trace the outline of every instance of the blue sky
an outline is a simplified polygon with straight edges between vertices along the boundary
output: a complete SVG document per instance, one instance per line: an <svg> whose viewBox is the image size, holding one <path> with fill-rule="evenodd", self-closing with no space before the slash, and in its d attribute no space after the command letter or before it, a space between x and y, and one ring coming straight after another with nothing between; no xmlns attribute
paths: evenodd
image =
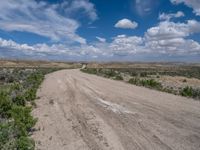
<svg viewBox="0 0 200 150"><path fill-rule="evenodd" d="M88 61L177 61L200 62L200 5L199 0L44 0L8 0L0 2L0 58L35 59L77 61L87 60Z"/></svg>

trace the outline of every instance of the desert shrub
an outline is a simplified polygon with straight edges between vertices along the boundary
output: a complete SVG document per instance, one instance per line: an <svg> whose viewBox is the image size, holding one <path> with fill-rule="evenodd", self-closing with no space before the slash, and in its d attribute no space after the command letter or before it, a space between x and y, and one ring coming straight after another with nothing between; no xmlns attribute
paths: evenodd
<svg viewBox="0 0 200 150"><path fill-rule="evenodd" d="M199 89L194 89L193 92L193 97L199 99L200 99L200 89L198 88Z"/></svg>
<svg viewBox="0 0 200 150"><path fill-rule="evenodd" d="M142 86L154 89L165 92L171 93L176 95L180 95L190 97L197 99L200 99L200 89L194 89L190 87L186 87L182 89L172 89L167 87L163 87L162 84L154 79L150 79L152 78L146 79L149 75L155 75L156 78L160 78L160 76L164 75L177 76L192 77L200 79L200 67L191 66L185 67L187 66L177 66L173 67L167 67L159 68L161 67L153 68L142 68L138 67L130 68L92 68L82 69L81 71L88 73L95 74L101 76L118 80L124 80L120 77L120 73L131 75L134 78L131 78L128 82L135 85ZM187 82L186 78L183 82Z"/></svg>
<svg viewBox="0 0 200 150"><path fill-rule="evenodd" d="M160 84L153 79L147 80L143 79L139 81L141 82L139 83L143 86L145 86L148 87L146 86L151 87L155 87L159 85Z"/></svg>
<svg viewBox="0 0 200 150"><path fill-rule="evenodd" d="M20 106L25 106L26 102L26 100L23 94L24 93L17 93L12 99L13 103Z"/></svg>
<svg viewBox="0 0 200 150"><path fill-rule="evenodd" d="M147 72L141 72L140 75L140 77L147 77Z"/></svg>
<svg viewBox="0 0 200 150"><path fill-rule="evenodd" d="M27 84L32 85L32 87L37 89L41 83L43 81L44 77L39 71L38 73L34 73L30 75L27 79Z"/></svg>
<svg viewBox="0 0 200 150"><path fill-rule="evenodd" d="M123 80L123 77L120 75L118 75L113 78L116 80Z"/></svg>
<svg viewBox="0 0 200 150"><path fill-rule="evenodd" d="M118 74L112 69L106 69L104 72L105 76L109 78L112 77L116 76Z"/></svg>
<svg viewBox="0 0 200 150"><path fill-rule="evenodd" d="M151 88L162 89L162 87L161 83L158 82L153 79L143 79L135 78L131 78L128 82L132 84L133 84L137 85Z"/></svg>
<svg viewBox="0 0 200 150"><path fill-rule="evenodd" d="M97 69L93 68L89 68L85 69L81 69L81 71L86 73L93 74L97 74Z"/></svg>
<svg viewBox="0 0 200 150"><path fill-rule="evenodd" d="M23 137L21 137L16 141L17 149L22 150L34 150L35 144L33 140L27 137L21 136Z"/></svg>
<svg viewBox="0 0 200 150"><path fill-rule="evenodd" d="M30 88L32 89L29 89L25 92L24 96L27 101L32 101L36 99L36 95L37 89L35 88Z"/></svg>
<svg viewBox="0 0 200 150"><path fill-rule="evenodd" d="M153 79L149 79L151 80L146 80L146 85L152 87L156 88L160 88L161 87L161 83L160 83Z"/></svg>
<svg viewBox="0 0 200 150"><path fill-rule="evenodd" d="M6 78L6 81L9 83L11 83L15 81L15 80L14 76L8 76L10 77Z"/></svg>
<svg viewBox="0 0 200 150"><path fill-rule="evenodd" d="M12 106L12 102L7 92L1 91L0 94L0 117L2 118L6 118L10 117L10 112L9 111L11 110Z"/></svg>
<svg viewBox="0 0 200 150"><path fill-rule="evenodd" d="M24 88L20 83L16 83L16 82L12 84L10 89L10 93L12 101L14 104L19 105L25 106L26 103L24 95Z"/></svg>
<svg viewBox="0 0 200 150"><path fill-rule="evenodd" d="M36 99L36 92L44 78L45 74L56 70L53 69L9 69L1 71L1 82L3 82L3 85L1 85L0 94L0 149L5 150L19 149L20 150L30 150L34 149L34 143L32 139L28 138L30 132L32 132L32 127L35 125L36 121L31 114L31 107L27 107L26 104L27 101L31 101L31 104L34 104L34 100Z"/></svg>
<svg viewBox="0 0 200 150"><path fill-rule="evenodd" d="M115 73L117 72L113 69L102 69L92 68L88 68L86 69L81 69L81 71L87 73L92 74L96 74L100 76L103 76L109 78L114 77L118 75L118 73Z"/></svg>
<svg viewBox="0 0 200 150"><path fill-rule="evenodd" d="M14 82L11 86L11 91L15 92L18 91L16 92L20 91L23 91L23 85L22 85L18 82Z"/></svg>
<svg viewBox="0 0 200 150"><path fill-rule="evenodd" d="M162 88L161 91L169 93L176 95L180 93L176 92L178 91L176 90L172 87L164 87L166 88Z"/></svg>
<svg viewBox="0 0 200 150"><path fill-rule="evenodd" d="M5 81L6 78L4 77L6 76L0 75L0 81Z"/></svg>
<svg viewBox="0 0 200 150"><path fill-rule="evenodd" d="M188 87L183 88L180 92L182 96L185 96L192 97L193 93L193 91L192 87L186 86Z"/></svg>
<svg viewBox="0 0 200 150"><path fill-rule="evenodd" d="M131 80L130 78L128 82L132 84L139 85L139 79L137 78L131 78Z"/></svg>
<svg viewBox="0 0 200 150"><path fill-rule="evenodd" d="M195 99L200 99L200 89L195 89L191 87L187 86L185 87L184 88L180 90L180 95L188 97L197 98Z"/></svg>
<svg viewBox="0 0 200 150"><path fill-rule="evenodd" d="M37 120L32 117L34 116L31 116L31 108L29 107L17 106L13 106L12 110L11 111L12 118L14 119L15 125L18 130L19 133L17 133L21 136L27 136L29 131L30 131L31 128L35 125L36 121Z"/></svg>
<svg viewBox="0 0 200 150"><path fill-rule="evenodd" d="M7 123L0 123L0 149L5 150L11 150L16 148L15 135L16 137L15 133L16 133L13 123L14 122L11 122Z"/></svg>
<svg viewBox="0 0 200 150"><path fill-rule="evenodd" d="M135 72L131 72L130 75L133 76L137 76L139 75Z"/></svg>

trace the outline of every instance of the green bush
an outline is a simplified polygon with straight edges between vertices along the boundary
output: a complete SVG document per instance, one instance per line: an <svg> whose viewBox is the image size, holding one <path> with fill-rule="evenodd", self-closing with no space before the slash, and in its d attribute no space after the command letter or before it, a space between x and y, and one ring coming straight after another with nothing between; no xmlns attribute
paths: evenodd
<svg viewBox="0 0 200 150"><path fill-rule="evenodd" d="M139 79L137 78L131 78L131 80L130 78L128 82L135 85L139 85Z"/></svg>
<svg viewBox="0 0 200 150"><path fill-rule="evenodd" d="M147 72L141 72L140 75L140 77L147 77Z"/></svg>
<svg viewBox="0 0 200 150"><path fill-rule="evenodd" d="M33 140L27 137L22 136L22 137L19 138L16 143L17 145L17 149L22 150L34 150L35 144Z"/></svg>
<svg viewBox="0 0 200 150"><path fill-rule="evenodd" d="M123 80L123 77L120 75L118 75L113 78L116 80Z"/></svg>
<svg viewBox="0 0 200 150"><path fill-rule="evenodd" d="M146 85L150 87L159 88L161 87L161 84L155 80L153 79L149 79L151 80L146 80Z"/></svg>
<svg viewBox="0 0 200 150"><path fill-rule="evenodd" d="M81 71L86 73L93 74L97 74L97 69L93 68L89 68L85 69L81 69Z"/></svg>
<svg viewBox="0 0 200 150"><path fill-rule="evenodd" d="M185 96L192 97L193 93L193 91L192 87L186 86L188 87L183 88L180 92L182 96Z"/></svg>
<svg viewBox="0 0 200 150"><path fill-rule="evenodd" d="M31 84L32 87L36 89L40 87L39 86L43 80L44 78L44 76L40 73L34 73L30 75L27 79L27 84L31 85L29 84Z"/></svg>
<svg viewBox="0 0 200 150"><path fill-rule="evenodd" d="M1 91L0 94L0 118L9 118L10 116L10 112L9 111L11 110L12 106L12 102L9 96L8 97L8 93L6 92Z"/></svg>
<svg viewBox="0 0 200 150"><path fill-rule="evenodd" d="M17 95L16 96L12 98L13 103L16 103L14 104L21 106L19 105L24 106L25 106L26 102L24 95L21 94L23 93L17 93Z"/></svg>
<svg viewBox="0 0 200 150"><path fill-rule="evenodd" d="M180 95L190 97L197 99L200 99L200 89L195 89L190 87L186 87L182 89L175 89L167 87L163 87L162 84L154 79L150 79L152 78L146 79L147 77L151 77L147 75L155 75L156 78L160 78L160 74L162 77L162 75L179 76L192 77L200 79L200 67L190 66L186 67L182 66L178 67L174 67L169 67L171 68L165 67L147 68L136 67L132 68L92 68L82 69L81 71L88 73L96 74L101 76L118 80L123 80L122 76L121 78L119 73L123 73L129 75L133 77L128 82L135 85L142 86L154 89L165 92L172 93L176 95ZM186 78L181 82L187 82Z"/></svg>
<svg viewBox="0 0 200 150"><path fill-rule="evenodd" d="M110 69L106 69L104 72L104 74L107 76L105 77L109 77L107 78L113 77L117 75L114 70Z"/></svg>
<svg viewBox="0 0 200 150"><path fill-rule="evenodd" d="M14 122L8 122L10 123L0 123L0 149L5 150L9 150L14 149L16 148L15 135L16 137L15 133L16 133L13 123Z"/></svg>
<svg viewBox="0 0 200 150"><path fill-rule="evenodd" d="M27 101L32 101L36 99L36 95L37 89L33 88L29 89L26 91L24 96Z"/></svg>
<svg viewBox="0 0 200 150"><path fill-rule="evenodd" d="M28 134L28 133L35 124L36 123L36 119L33 118L33 116L31 116L31 108L29 107L17 106L13 106L12 110L11 111L12 118L14 119L15 125L17 128L19 132L18 134L21 136L27 136Z"/></svg>
<svg viewBox="0 0 200 150"><path fill-rule="evenodd" d="M34 149L34 141L28 137L31 131L33 126L35 125L36 121L31 114L31 107L26 106L27 101L30 101L33 105L36 98L36 92L44 78L44 74L54 71L54 69L34 69L30 70L22 69L6 70L8 71L3 71L3 75L1 75L2 82L4 82L4 86L1 86L0 93L0 150L12 150L16 149L23 150L30 150Z"/></svg>
<svg viewBox="0 0 200 150"><path fill-rule="evenodd" d="M185 87L184 88L180 90L180 95L188 97L197 98L195 99L200 99L200 89L195 89L191 87L187 86Z"/></svg>
<svg viewBox="0 0 200 150"><path fill-rule="evenodd" d="M194 89L193 92L193 98L199 99L200 101L200 89Z"/></svg>
<svg viewBox="0 0 200 150"><path fill-rule="evenodd" d="M162 88L161 91L174 94L177 95L177 91L174 90L173 87L169 88L170 87L164 87L166 88Z"/></svg>
<svg viewBox="0 0 200 150"><path fill-rule="evenodd" d="M137 76L139 75L135 72L131 72L130 75L133 76Z"/></svg>
<svg viewBox="0 0 200 150"><path fill-rule="evenodd" d="M158 82L153 79L143 79L135 78L131 78L128 82L132 84L133 84L146 87L158 89L162 89L162 87L161 83Z"/></svg>

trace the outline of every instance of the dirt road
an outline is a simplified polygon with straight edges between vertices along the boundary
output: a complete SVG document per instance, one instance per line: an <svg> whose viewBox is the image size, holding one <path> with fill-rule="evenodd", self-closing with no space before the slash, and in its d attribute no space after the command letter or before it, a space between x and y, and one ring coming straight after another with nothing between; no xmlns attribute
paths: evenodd
<svg viewBox="0 0 200 150"><path fill-rule="evenodd" d="M36 149L47 150L172 150L196 150L200 149L200 103L194 100L156 91L100 77L83 73L78 70L64 70L48 74L41 88L38 92L37 108L32 112L39 119L36 126L37 131L32 135L36 142Z"/></svg>

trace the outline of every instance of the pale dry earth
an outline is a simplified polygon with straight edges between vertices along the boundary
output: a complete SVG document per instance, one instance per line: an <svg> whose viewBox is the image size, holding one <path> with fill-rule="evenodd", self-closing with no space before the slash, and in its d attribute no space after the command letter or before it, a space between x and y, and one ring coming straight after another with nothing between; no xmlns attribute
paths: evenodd
<svg viewBox="0 0 200 150"><path fill-rule="evenodd" d="M36 142L36 149L45 150L196 150L200 149L200 103L195 100L156 91L141 87L139 87L125 83L83 73L78 70L61 70L47 75L38 93L37 107L33 112L34 116L38 118L36 127L37 131L32 134Z"/></svg>
<svg viewBox="0 0 200 150"><path fill-rule="evenodd" d="M162 76L158 79L159 83L160 81L164 87L168 86L169 87L178 88L182 88L188 86L190 86L194 88L200 88L200 79L193 78L189 78L180 76ZM185 83L184 81L185 79Z"/></svg>
<svg viewBox="0 0 200 150"><path fill-rule="evenodd" d="M80 68L82 66L81 63L65 62L56 62L44 61L26 60L1 60L0 58L0 68L55 68L53 69L58 68L67 68L65 69L74 68Z"/></svg>

